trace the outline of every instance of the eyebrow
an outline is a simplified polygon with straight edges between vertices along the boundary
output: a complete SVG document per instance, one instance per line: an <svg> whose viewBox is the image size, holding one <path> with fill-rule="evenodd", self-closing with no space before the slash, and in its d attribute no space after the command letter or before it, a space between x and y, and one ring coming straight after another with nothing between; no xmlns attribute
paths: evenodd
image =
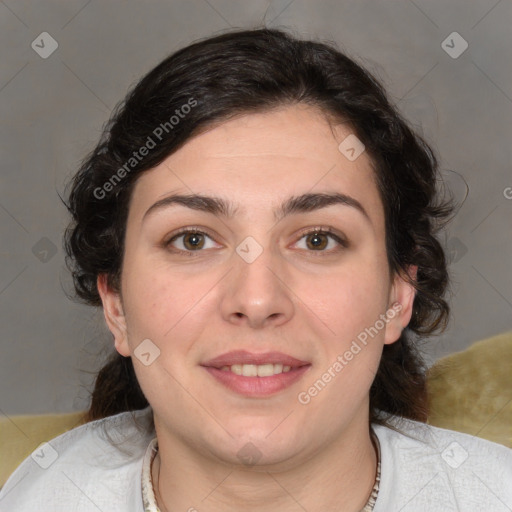
<svg viewBox="0 0 512 512"><path fill-rule="evenodd" d="M298 196L292 196L282 203L274 212L274 220L278 222L289 215L314 211L325 208L332 205L342 205L354 208L371 224L371 219L361 203L354 198L345 194L339 193L308 193ZM180 205L190 209L208 213L218 216L222 216L226 218L233 218L239 210L234 204L222 198L217 197L193 194L174 194L163 198L154 203L145 213L142 220L144 221L147 217L159 210L167 208L175 205Z"/></svg>

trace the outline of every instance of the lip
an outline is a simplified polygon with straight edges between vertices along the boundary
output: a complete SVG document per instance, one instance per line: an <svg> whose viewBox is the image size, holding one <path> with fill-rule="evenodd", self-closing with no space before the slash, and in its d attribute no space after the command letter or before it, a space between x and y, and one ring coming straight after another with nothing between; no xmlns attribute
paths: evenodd
<svg viewBox="0 0 512 512"><path fill-rule="evenodd" d="M302 366L291 368L289 372L279 374L265 377L246 377L224 370L219 369L211 366L205 368L216 380L232 391L247 397L260 398L275 394L289 387L300 379L311 368L311 364L307 364Z"/></svg>
<svg viewBox="0 0 512 512"><path fill-rule="evenodd" d="M289 387L300 379L311 367L311 362L303 361L286 354L274 351L261 353L252 353L245 350L236 350L221 355L201 364L210 375L230 390L244 396L253 398L264 397L277 393ZM266 377L245 377L220 368L237 364L246 364L261 365L266 363L281 364L285 366L290 366L290 371Z"/></svg>
<svg viewBox="0 0 512 512"><path fill-rule="evenodd" d="M269 363L278 364L283 364L283 366L290 366L292 371L293 370L303 366L310 365L311 363L307 361L303 361L286 354L276 351L260 353L252 353L245 350L236 350L220 355L201 364L201 366L219 369L225 366L231 366L235 364L249 364L260 365Z"/></svg>

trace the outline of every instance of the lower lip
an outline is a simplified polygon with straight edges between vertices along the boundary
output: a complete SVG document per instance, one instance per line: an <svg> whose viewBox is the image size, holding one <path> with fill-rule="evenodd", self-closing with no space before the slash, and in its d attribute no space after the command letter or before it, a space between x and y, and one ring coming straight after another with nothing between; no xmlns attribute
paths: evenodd
<svg viewBox="0 0 512 512"><path fill-rule="evenodd" d="M297 368L293 368L288 372L265 377L245 377L231 372L212 367L204 367L214 378L231 390L242 395L250 397L265 397L274 394L287 388L300 379L310 369L311 365L309 364Z"/></svg>

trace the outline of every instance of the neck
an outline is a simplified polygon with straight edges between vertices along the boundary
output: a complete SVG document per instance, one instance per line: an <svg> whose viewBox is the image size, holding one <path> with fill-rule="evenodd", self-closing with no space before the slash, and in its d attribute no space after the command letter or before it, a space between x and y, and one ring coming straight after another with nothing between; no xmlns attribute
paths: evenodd
<svg viewBox="0 0 512 512"><path fill-rule="evenodd" d="M185 445L175 442L159 442L159 449L152 466L152 476L156 500L162 512L181 510L217 512L239 511L242 507L249 512L265 510L269 511L292 512L301 508L310 512L320 512L344 510L358 512L365 506L375 482L377 457L368 429L353 429L357 435L355 439L351 436L352 432L345 432L343 438L331 443L308 460L285 470L276 470L270 465L263 467L246 467L223 464L201 456Z"/></svg>

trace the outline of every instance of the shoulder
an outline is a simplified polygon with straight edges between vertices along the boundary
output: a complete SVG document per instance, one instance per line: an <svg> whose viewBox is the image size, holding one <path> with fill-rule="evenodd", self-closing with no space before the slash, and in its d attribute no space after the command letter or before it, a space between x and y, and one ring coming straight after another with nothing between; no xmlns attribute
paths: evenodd
<svg viewBox="0 0 512 512"><path fill-rule="evenodd" d="M379 425L372 425L381 445L382 458L381 465L381 488L375 512L395 507L404 511L437 511L464 510L469 512L480 510L509 510L512 506L512 450L502 445L470 435L440 428L409 420L394 418L389 421L391 428Z"/></svg>
<svg viewBox="0 0 512 512"><path fill-rule="evenodd" d="M21 512L37 510L44 512L72 505L74 511L105 510L142 511L141 480L142 463L145 451L155 433L150 429L151 407L139 411L122 413L86 424L71 430L41 445L23 461L9 478L0 492L0 509Z"/></svg>

